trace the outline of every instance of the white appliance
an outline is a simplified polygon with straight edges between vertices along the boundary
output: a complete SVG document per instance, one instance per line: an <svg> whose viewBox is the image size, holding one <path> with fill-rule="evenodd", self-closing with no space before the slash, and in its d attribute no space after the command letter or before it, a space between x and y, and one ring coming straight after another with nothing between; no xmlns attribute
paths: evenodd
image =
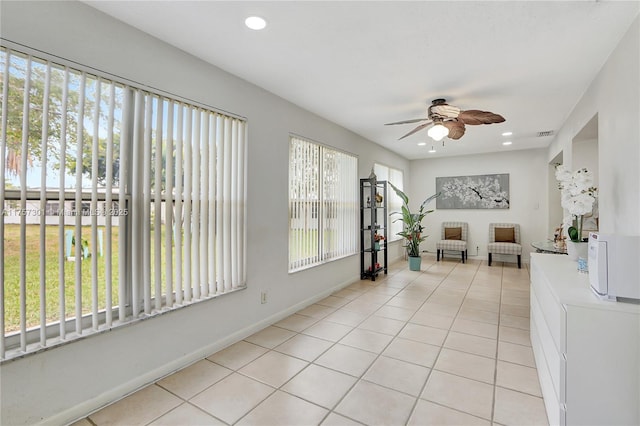
<svg viewBox="0 0 640 426"><path fill-rule="evenodd" d="M640 236L609 235L592 232L589 236L588 253L589 282L592 288L600 297L614 301L619 298L640 300Z"/></svg>

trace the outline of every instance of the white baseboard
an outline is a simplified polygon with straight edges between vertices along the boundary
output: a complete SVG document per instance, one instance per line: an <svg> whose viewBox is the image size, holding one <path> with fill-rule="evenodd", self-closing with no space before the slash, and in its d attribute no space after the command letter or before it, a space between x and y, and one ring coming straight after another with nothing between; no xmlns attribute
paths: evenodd
<svg viewBox="0 0 640 426"><path fill-rule="evenodd" d="M96 397L61 412L38 423L42 425L52 425L69 424L84 418L106 406L115 402L155 382L211 355L255 333L336 292L360 280L358 275L298 303L271 315L258 322L237 331L197 350L183 356L133 379Z"/></svg>

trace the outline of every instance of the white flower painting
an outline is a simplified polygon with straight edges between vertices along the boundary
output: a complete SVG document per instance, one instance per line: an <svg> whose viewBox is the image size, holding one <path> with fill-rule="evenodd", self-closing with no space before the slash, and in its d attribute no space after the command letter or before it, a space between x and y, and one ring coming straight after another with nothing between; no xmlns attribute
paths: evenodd
<svg viewBox="0 0 640 426"><path fill-rule="evenodd" d="M441 196L437 198L436 209L509 209L509 174L492 174L490 175L462 176L452 177L436 177L436 192L440 192Z"/></svg>

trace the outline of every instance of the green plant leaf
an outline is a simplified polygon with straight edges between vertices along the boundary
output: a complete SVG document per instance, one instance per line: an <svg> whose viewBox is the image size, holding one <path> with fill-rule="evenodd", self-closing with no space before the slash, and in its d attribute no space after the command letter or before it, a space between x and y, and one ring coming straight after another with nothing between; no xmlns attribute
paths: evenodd
<svg viewBox="0 0 640 426"><path fill-rule="evenodd" d="M437 193L433 195L424 200L420 207L421 211L429 202L438 197L442 194L441 193ZM434 210L431 210L426 213L429 213L433 211Z"/></svg>
<svg viewBox="0 0 640 426"><path fill-rule="evenodd" d="M409 197L402 191L389 182L391 187L403 202L400 212L393 212L389 215L400 215L401 217L394 219L394 223L401 219L404 224L403 231L396 234L405 239L406 244L402 247L406 247L408 256L420 256L420 243L428 237L423 234L424 227L422 226L421 222L427 214L433 212L434 210L425 211L424 208L428 203L440 195L440 193L432 195L422 202L416 214L412 213L409 207Z"/></svg>

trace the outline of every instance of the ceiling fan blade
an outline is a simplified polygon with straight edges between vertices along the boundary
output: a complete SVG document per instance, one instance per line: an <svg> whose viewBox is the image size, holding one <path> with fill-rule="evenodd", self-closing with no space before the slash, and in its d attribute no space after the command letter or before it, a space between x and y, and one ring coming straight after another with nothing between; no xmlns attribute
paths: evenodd
<svg viewBox="0 0 640 426"><path fill-rule="evenodd" d="M442 123L449 131L448 138L455 140L460 139L465 133L465 126L463 122L457 121L446 121Z"/></svg>
<svg viewBox="0 0 640 426"><path fill-rule="evenodd" d="M501 115L486 111L476 110L467 110L461 112L457 118L465 124L473 125L488 124L500 123L506 121Z"/></svg>
<svg viewBox="0 0 640 426"><path fill-rule="evenodd" d="M405 138L423 129L431 124L430 120L429 122L425 123L422 124L418 126L411 131L400 138L398 139L400 140Z"/></svg>
<svg viewBox="0 0 640 426"><path fill-rule="evenodd" d="M418 119L414 119L401 121L389 123L385 123L385 125L392 125L405 124L414 123L422 121L429 120L428 118L420 118Z"/></svg>

